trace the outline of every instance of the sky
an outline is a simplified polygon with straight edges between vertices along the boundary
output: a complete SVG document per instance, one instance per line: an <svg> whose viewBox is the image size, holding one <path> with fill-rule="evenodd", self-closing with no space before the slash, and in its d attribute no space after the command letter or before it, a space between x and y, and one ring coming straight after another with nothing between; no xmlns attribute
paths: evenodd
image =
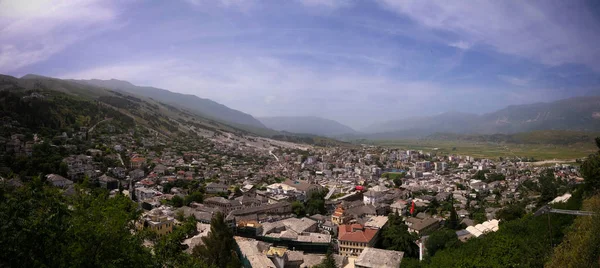
<svg viewBox="0 0 600 268"><path fill-rule="evenodd" d="M173 0L167 1L119 0L0 0L0 73L19 76L31 73L62 78L127 80L137 85L152 86L211 99L254 116L309 115L329 118L359 129L377 122L414 116L434 115L448 111L486 113L511 105L551 101L575 96L600 95L600 1L541 1L507 1L339 0Z"/></svg>

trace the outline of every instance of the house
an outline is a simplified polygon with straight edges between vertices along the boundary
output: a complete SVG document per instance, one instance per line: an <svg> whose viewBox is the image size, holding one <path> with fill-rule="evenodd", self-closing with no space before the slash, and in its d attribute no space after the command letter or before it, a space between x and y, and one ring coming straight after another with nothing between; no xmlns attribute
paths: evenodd
<svg viewBox="0 0 600 268"><path fill-rule="evenodd" d="M119 188L119 181L116 179L105 174L98 178L98 181L100 185L100 187L107 189L107 190L111 190Z"/></svg>
<svg viewBox="0 0 600 268"><path fill-rule="evenodd" d="M423 219L415 217L410 217L412 218L407 218L405 221L408 227L408 231L411 232L418 233L416 234L422 235L426 234L438 228L439 226L439 220L434 218L428 217L423 218Z"/></svg>
<svg viewBox="0 0 600 268"><path fill-rule="evenodd" d="M242 262L243 267L277 268L271 259L263 252L267 252L271 245L261 241L253 239L235 236L234 239L236 242L236 250Z"/></svg>
<svg viewBox="0 0 600 268"><path fill-rule="evenodd" d="M385 193L380 191L377 191L369 190L363 194L363 203L366 205L374 205L378 204L385 195Z"/></svg>
<svg viewBox="0 0 600 268"><path fill-rule="evenodd" d="M211 197L204 200L204 204L207 206L219 209L224 215L227 215L231 211L240 209L242 207L240 202L236 200L229 200L225 198L218 196L220 197Z"/></svg>
<svg viewBox="0 0 600 268"><path fill-rule="evenodd" d="M141 169L137 169L130 171L129 174L128 174L131 179L136 180L143 178L145 176L145 172Z"/></svg>
<svg viewBox="0 0 600 268"><path fill-rule="evenodd" d="M66 188L74 183L72 181L61 176L56 174L50 174L46 176L47 181L50 182L53 186L57 187Z"/></svg>
<svg viewBox="0 0 600 268"><path fill-rule="evenodd" d="M399 268L405 252L398 251L379 249L370 247L366 247L354 262L354 266L357 268Z"/></svg>
<svg viewBox="0 0 600 268"><path fill-rule="evenodd" d="M117 167L110 169L110 173L115 177L119 179L124 179L126 175L126 170L124 168L120 167Z"/></svg>
<svg viewBox="0 0 600 268"><path fill-rule="evenodd" d="M167 167L161 164L159 164L154 167L153 172L159 175L164 175L166 170L167 170Z"/></svg>
<svg viewBox="0 0 600 268"><path fill-rule="evenodd" d="M135 189L135 196L136 196L138 200L145 200L150 199L156 196L156 191L148 188L142 187L140 187Z"/></svg>
<svg viewBox="0 0 600 268"><path fill-rule="evenodd" d="M288 179L282 183L285 184L294 188L299 192L303 194L304 196L309 197L312 193L317 192L322 190L322 186L321 186L317 184L312 184L305 181L297 180L293 180Z"/></svg>
<svg viewBox="0 0 600 268"><path fill-rule="evenodd" d="M135 156L130 159L130 168L133 169L141 169L144 165L146 163L146 159L142 157L136 156Z"/></svg>
<svg viewBox="0 0 600 268"><path fill-rule="evenodd" d="M402 215L406 212L407 208L407 203L409 202L402 200L398 200L396 201L390 205L390 210L391 208L392 213L399 213L397 214Z"/></svg>
<svg viewBox="0 0 600 268"><path fill-rule="evenodd" d="M211 194L227 193L228 191L228 186L222 184L216 183L210 183L206 185L206 193Z"/></svg>
<svg viewBox="0 0 600 268"><path fill-rule="evenodd" d="M167 215L159 209L154 209L142 218L142 225L137 227L149 228L157 233L157 234L162 235L168 234L172 232L174 223L174 218Z"/></svg>
<svg viewBox="0 0 600 268"><path fill-rule="evenodd" d="M339 205L338 205L331 217L331 222L337 225L346 224L349 219L349 218L345 212L345 210L341 204Z"/></svg>
<svg viewBox="0 0 600 268"><path fill-rule="evenodd" d="M72 155L62 160L67 165L68 169L67 174L70 179L81 179L86 176L90 178L94 177L95 173L95 167L92 156L82 155Z"/></svg>
<svg viewBox="0 0 600 268"><path fill-rule="evenodd" d="M340 225L338 232L338 241L340 253L345 256L359 256L366 247L373 247L378 240L379 233L380 229L367 227L357 223L355 224Z"/></svg>

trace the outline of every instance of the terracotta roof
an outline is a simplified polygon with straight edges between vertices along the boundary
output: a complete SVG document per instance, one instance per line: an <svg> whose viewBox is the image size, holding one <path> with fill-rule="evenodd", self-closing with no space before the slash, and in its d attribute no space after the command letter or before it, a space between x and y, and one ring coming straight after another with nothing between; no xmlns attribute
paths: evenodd
<svg viewBox="0 0 600 268"><path fill-rule="evenodd" d="M366 243L370 242L377 234L378 230L369 228L365 228L360 224L350 224L348 225L341 225L339 229L338 240L343 241L357 242Z"/></svg>

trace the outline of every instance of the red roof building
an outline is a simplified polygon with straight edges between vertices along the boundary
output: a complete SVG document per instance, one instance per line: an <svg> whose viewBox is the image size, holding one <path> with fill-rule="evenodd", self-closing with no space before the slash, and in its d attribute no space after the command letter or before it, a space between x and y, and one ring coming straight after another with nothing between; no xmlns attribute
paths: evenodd
<svg viewBox="0 0 600 268"><path fill-rule="evenodd" d="M365 247L372 247L376 244L379 235L380 229L376 228L365 227L360 224L348 224L346 225L340 225L339 228L338 238L339 242L340 254L347 256L356 256L360 255Z"/></svg>

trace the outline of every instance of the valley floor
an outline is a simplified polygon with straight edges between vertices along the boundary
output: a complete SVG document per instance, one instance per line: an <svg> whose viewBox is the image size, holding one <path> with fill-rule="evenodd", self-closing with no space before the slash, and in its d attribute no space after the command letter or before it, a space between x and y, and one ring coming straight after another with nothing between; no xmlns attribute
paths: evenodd
<svg viewBox="0 0 600 268"><path fill-rule="evenodd" d="M425 140L407 140L382 140L372 141L373 144L380 146L385 146L427 151L436 151L442 154L448 154L467 155L475 157L483 157L492 158L505 157L532 158L536 160L562 160L561 163L565 161L570 162L575 162L575 159L585 157L597 151L594 145L589 143L585 144L559 145L531 144L490 143L479 142L457 141Z"/></svg>

